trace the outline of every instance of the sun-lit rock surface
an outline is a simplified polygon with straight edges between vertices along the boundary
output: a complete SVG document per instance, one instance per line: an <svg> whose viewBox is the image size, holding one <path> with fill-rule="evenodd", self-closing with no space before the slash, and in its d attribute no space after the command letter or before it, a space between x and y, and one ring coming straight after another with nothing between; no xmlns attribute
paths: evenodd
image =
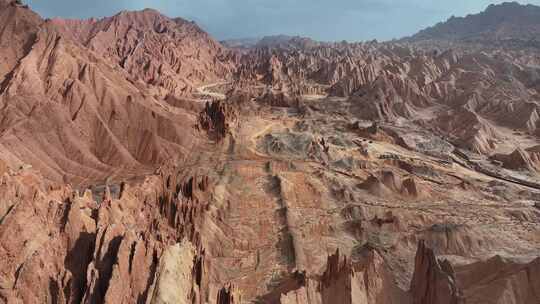
<svg viewBox="0 0 540 304"><path fill-rule="evenodd" d="M18 1L0 1L0 70L0 303L151 303L412 304L512 303L535 304L540 303L540 170L539 111L540 93L537 49L513 46L503 49L461 43L452 49L443 44L403 41L388 43L322 43L299 37L271 37L242 50L226 49L190 21L169 18L153 10L126 12L98 20L44 20ZM489 8L487 14L516 7L513 3Z"/></svg>

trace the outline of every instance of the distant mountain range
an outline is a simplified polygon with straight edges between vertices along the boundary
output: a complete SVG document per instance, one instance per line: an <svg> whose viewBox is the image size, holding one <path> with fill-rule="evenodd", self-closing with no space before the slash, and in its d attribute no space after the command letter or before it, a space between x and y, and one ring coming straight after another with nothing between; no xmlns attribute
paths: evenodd
<svg viewBox="0 0 540 304"><path fill-rule="evenodd" d="M298 36L282 35L271 35L257 38L247 38L233 39L221 41L222 45L232 48L246 48L259 47L282 48L301 48L314 46L322 43L307 37Z"/></svg>
<svg viewBox="0 0 540 304"><path fill-rule="evenodd" d="M486 41L517 40L527 41L528 40L540 40L540 7L533 5L522 5L516 2L508 2L497 5L491 5L483 12L462 17L451 17L446 22L442 22L432 27L425 29L410 37L403 40L414 42L430 40L471 41L471 42Z"/></svg>
<svg viewBox="0 0 540 304"><path fill-rule="evenodd" d="M227 47L232 48L250 48L255 46L262 38L252 37L248 38L242 38L228 39L220 41L221 44Z"/></svg>
<svg viewBox="0 0 540 304"><path fill-rule="evenodd" d="M403 38L399 41L406 42L439 41L493 43L507 41L532 43L537 42L540 47L540 7L531 4L523 5L517 2L507 2L500 4L488 6L486 10L478 14L471 14L464 17L451 16L448 20L422 30L412 36ZM300 47L317 45L322 43L306 37L287 35L272 35L261 37L233 39L220 41L223 45L232 48L273 47Z"/></svg>

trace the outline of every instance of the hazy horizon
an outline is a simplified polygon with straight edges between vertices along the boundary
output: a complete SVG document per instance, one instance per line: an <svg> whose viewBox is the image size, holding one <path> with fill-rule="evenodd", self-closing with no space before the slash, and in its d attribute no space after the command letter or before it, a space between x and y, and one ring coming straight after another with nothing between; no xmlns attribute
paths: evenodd
<svg viewBox="0 0 540 304"><path fill-rule="evenodd" d="M459 0L448 3L434 3L428 0L338 0L331 2L316 0L275 1L268 4L262 0L200 0L196 1L178 0L116 0L96 0L91 2L85 2L62 0L25 0L30 7L44 17L83 18L111 16L123 10L138 10L146 8L153 8L170 17L180 17L197 22L205 30L218 40L248 38L278 35L304 36L323 41L362 41L376 39L383 41L412 35L422 29L446 20L451 16L464 16L481 12L491 4L497 4L510 1L477 0L479 1ZM531 4L540 5L540 0L517 1L522 4Z"/></svg>

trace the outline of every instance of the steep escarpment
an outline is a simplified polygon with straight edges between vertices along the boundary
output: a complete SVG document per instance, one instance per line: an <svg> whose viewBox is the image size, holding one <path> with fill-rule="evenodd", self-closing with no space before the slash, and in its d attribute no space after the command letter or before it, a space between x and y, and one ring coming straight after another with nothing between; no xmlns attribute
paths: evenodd
<svg viewBox="0 0 540 304"><path fill-rule="evenodd" d="M198 127L207 132L210 136L218 141L223 140L229 133L234 123L238 121L238 109L236 109L228 103L220 101L207 102L204 108L199 115Z"/></svg>
<svg viewBox="0 0 540 304"><path fill-rule="evenodd" d="M39 26L42 22L41 17L16 0L10 1L0 1L0 35L0 54L2 54L2 59L0 62L0 91L1 91L7 78L11 77L10 73L18 63L20 59L28 53L34 41Z"/></svg>
<svg viewBox="0 0 540 304"><path fill-rule="evenodd" d="M326 268L322 275L318 277L306 278L301 282L301 287L295 290L282 294L279 303L285 304L304 303L364 303L408 303L406 294L397 287L392 280L387 271L385 262L378 253L372 250L368 250L361 261L352 262L346 257L341 256L339 251L329 256L327 261Z"/></svg>
<svg viewBox="0 0 540 304"><path fill-rule="evenodd" d="M535 303L538 299L539 285L536 277L539 270L539 258L527 263L515 263L499 256L496 256L486 261L460 267L456 267L456 276L460 285L463 286L463 297L467 303L482 303L487 295L492 299L490 303L521 303L530 304ZM478 277L488 279L476 281Z"/></svg>
<svg viewBox="0 0 540 304"><path fill-rule="evenodd" d="M422 240L419 244L415 260L415 269L411 284L411 290L413 303L423 304L434 303L457 304L459 297L458 291L456 286L454 270L448 261L439 261L431 249L426 247Z"/></svg>
<svg viewBox="0 0 540 304"><path fill-rule="evenodd" d="M103 180L109 176L132 174L151 170L166 160L187 156L187 147L195 143L195 129L197 113L165 105L164 101L151 95L150 91L143 89L129 80L129 74L66 37L52 24L46 23L39 29L26 55L17 64L4 84L0 99L3 118L1 124L3 148L19 162L29 163L41 170L46 177L59 181L68 181L77 184L93 180Z"/></svg>
<svg viewBox="0 0 540 304"><path fill-rule="evenodd" d="M50 22L68 37L73 39L122 68L130 75L130 80L136 83L140 82L152 87L152 94L180 96L196 93L196 88L202 84L215 82L227 78L232 71L234 62L232 54L228 53L223 47L195 24L180 18L173 19L165 16L154 10L147 9L142 11L130 12L122 12L114 16L98 20L93 19L85 20L69 20L55 19Z"/></svg>
<svg viewBox="0 0 540 304"><path fill-rule="evenodd" d="M522 170L534 172L540 170L537 157L534 148L529 150L525 150L518 148L512 153L507 155L503 154L497 154L492 156L492 159L500 161L505 168L513 170Z"/></svg>
<svg viewBox="0 0 540 304"><path fill-rule="evenodd" d="M125 186L118 200L107 196L99 205L93 200L91 192L79 193L67 187L54 185L48 186L42 183L37 175L29 171L17 176L10 176L8 182L14 185L22 181L18 196L11 196L9 188L1 187L3 197L16 199L7 214L3 215L0 236L2 240L2 289L0 298L8 302L18 299L28 302L83 303L149 302L156 303L175 301L181 303L207 303L211 298L216 303L222 303L224 295L218 295L218 291L226 286L209 287L212 283L198 226L204 218L206 198L205 194L209 189L208 177L186 177L180 180L164 172L145 181L141 188ZM241 296L229 286L229 298L239 300ZM16 240L10 236L18 231L23 231ZM34 223L31 230L23 228L29 222Z"/></svg>

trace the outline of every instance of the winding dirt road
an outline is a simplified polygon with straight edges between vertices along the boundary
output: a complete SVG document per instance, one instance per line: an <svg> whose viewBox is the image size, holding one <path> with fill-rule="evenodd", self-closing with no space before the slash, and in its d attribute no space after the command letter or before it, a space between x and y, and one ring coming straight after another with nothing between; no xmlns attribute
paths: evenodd
<svg viewBox="0 0 540 304"><path fill-rule="evenodd" d="M218 82L216 83L208 84L197 88L197 90L198 94L215 99L221 100L225 100L226 99L226 95L225 94L209 91L210 88L216 87L218 86L230 84L232 82Z"/></svg>

